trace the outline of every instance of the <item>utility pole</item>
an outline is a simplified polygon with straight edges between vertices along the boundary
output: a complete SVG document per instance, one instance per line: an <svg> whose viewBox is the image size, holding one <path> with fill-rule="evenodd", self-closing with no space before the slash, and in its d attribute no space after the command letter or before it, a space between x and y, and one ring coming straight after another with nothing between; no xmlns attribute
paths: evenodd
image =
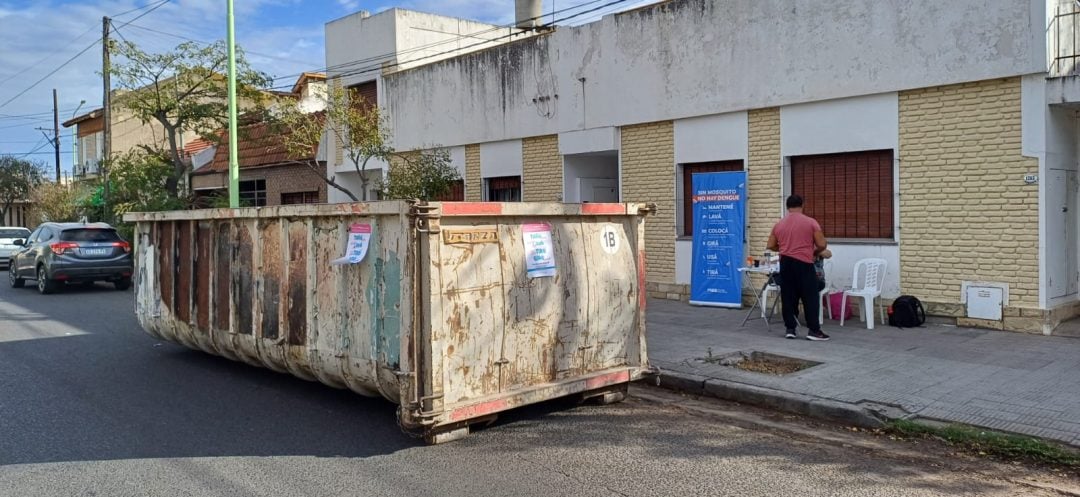
<svg viewBox="0 0 1080 497"><path fill-rule="evenodd" d="M99 170L103 180L103 206L106 217L111 218L108 214L109 210L109 187L108 166L111 156L111 106L110 47L109 36L111 19L105 15L102 19L102 50L103 100L103 152Z"/></svg>
<svg viewBox="0 0 1080 497"><path fill-rule="evenodd" d="M54 138L53 142L55 154L55 163L56 183L61 184L60 146L59 126L57 100L58 102L57 90L54 88L52 92L53 96L54 130Z"/></svg>
<svg viewBox="0 0 1080 497"><path fill-rule="evenodd" d="M227 42L228 64L228 83L227 87L228 95L229 125L229 180L228 187L230 208L235 209L239 207L239 185L237 131L236 75L233 0L227 0Z"/></svg>

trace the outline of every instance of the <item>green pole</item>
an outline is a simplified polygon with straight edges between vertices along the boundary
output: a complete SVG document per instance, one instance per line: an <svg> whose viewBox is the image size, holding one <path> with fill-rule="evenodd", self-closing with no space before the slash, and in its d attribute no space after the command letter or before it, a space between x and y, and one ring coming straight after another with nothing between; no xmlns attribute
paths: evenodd
<svg viewBox="0 0 1080 497"><path fill-rule="evenodd" d="M233 0L227 0L227 40L228 62L228 99L229 121L229 182L228 186L230 207L235 209L239 207L239 180L237 142L237 116L236 93L236 75L234 25Z"/></svg>

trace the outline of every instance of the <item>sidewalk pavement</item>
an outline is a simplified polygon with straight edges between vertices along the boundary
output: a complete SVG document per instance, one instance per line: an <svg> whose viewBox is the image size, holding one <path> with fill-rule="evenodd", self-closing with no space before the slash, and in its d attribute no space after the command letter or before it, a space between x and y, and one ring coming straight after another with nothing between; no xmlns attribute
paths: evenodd
<svg viewBox="0 0 1080 497"><path fill-rule="evenodd" d="M1041 437L1080 446L1080 339L931 325L915 329L900 329L879 324L871 331L856 318L842 326L828 319L822 329L833 337L829 342L812 342L805 339L806 328L800 328L798 340L783 339L784 327L778 311L770 330L760 318L739 326L747 311L692 306L683 302L652 299L648 303L649 360L662 371L662 385L744 402L865 425L877 418L912 418L961 423L1002 431ZM702 360L710 354L714 357L749 351L768 352L822 363L785 376L751 372ZM861 421L859 412L873 417Z"/></svg>

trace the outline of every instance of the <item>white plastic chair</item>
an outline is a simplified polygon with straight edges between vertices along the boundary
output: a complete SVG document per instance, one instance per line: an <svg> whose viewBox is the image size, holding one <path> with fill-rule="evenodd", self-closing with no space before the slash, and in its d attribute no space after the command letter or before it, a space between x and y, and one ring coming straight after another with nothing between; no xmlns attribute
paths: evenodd
<svg viewBox="0 0 1080 497"><path fill-rule="evenodd" d="M828 277L832 262L828 259L826 259L823 264L823 269L826 285L819 293L818 299L819 303L819 324L824 324L824 317L825 309L828 308L829 318L830 320L834 319L831 308L831 303L828 298L833 289L830 278Z"/></svg>
<svg viewBox="0 0 1080 497"><path fill-rule="evenodd" d="M766 316L766 309L769 308L768 299L770 294L775 294L775 298L778 299L780 298L780 286L773 284L771 284L766 286L761 295L761 313L763 318L767 317ZM775 300L773 305L775 306Z"/></svg>
<svg viewBox="0 0 1080 497"><path fill-rule="evenodd" d="M860 318L867 323L867 329L874 329L874 317L873 308L874 300L879 299L887 266L887 261L879 258L860 259L855 265L852 280L853 286L844 291L841 306L841 326L843 326L848 297L861 297L863 301L863 310L860 314ZM883 303L878 300L879 311L882 323L886 324Z"/></svg>

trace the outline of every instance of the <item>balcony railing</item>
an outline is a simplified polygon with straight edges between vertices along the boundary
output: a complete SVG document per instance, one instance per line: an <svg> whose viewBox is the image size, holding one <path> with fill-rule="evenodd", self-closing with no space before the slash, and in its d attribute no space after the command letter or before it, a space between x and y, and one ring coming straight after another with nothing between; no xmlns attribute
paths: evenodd
<svg viewBox="0 0 1080 497"><path fill-rule="evenodd" d="M1048 67L1050 77L1056 77L1067 76L1080 74L1080 1L1076 0L1061 2L1053 7L1053 15L1047 28Z"/></svg>

